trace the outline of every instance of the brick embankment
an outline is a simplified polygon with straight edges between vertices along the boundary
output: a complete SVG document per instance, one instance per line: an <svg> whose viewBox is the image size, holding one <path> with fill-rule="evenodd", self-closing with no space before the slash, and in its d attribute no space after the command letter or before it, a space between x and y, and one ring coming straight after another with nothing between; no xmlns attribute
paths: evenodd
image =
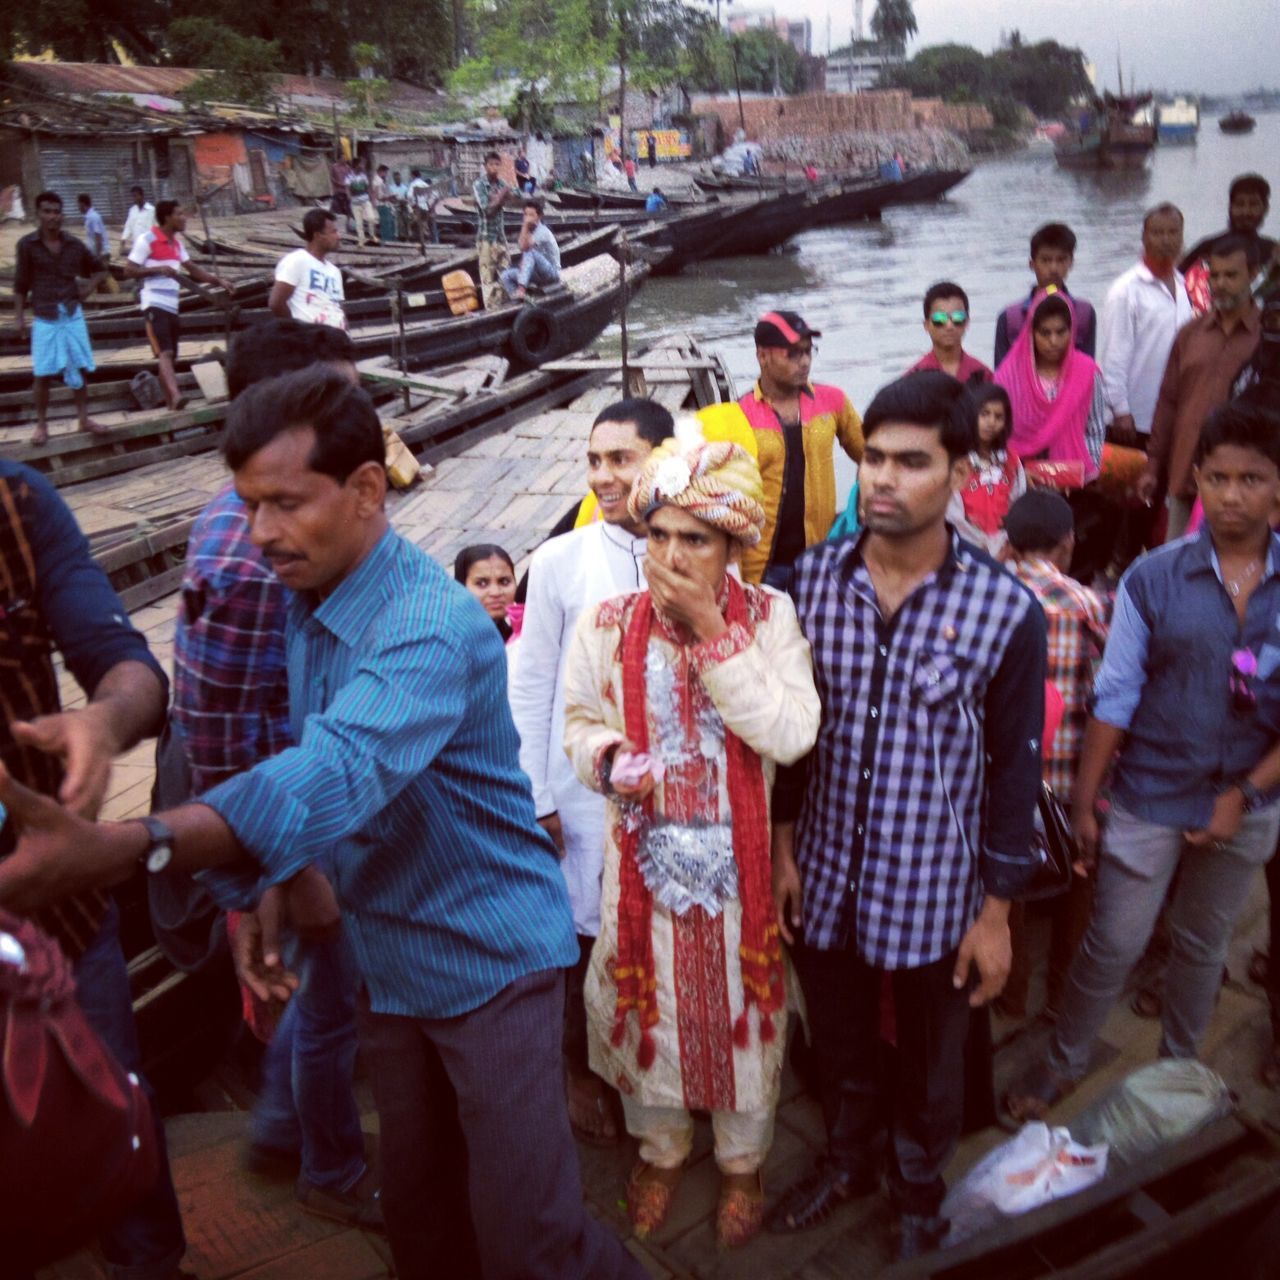
<svg viewBox="0 0 1280 1280"><path fill-rule="evenodd" d="M812 158L821 169L867 169L898 153L913 167L954 167L965 163L968 153L957 132L990 128L992 122L987 108L916 99L901 89L854 94L821 94L743 101L741 117L736 99L710 99L696 105L699 112L719 115L727 137L736 134L744 117L747 138L763 145L767 164L801 164Z"/></svg>

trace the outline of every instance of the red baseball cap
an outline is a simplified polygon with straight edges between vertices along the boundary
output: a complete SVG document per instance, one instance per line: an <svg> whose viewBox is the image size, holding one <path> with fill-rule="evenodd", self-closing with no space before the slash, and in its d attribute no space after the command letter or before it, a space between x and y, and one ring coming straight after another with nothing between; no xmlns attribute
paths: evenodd
<svg viewBox="0 0 1280 1280"><path fill-rule="evenodd" d="M822 336L820 331L810 328L799 314L793 311L772 311L760 316L754 331L754 339L756 347L771 348L790 348L805 339L814 339Z"/></svg>

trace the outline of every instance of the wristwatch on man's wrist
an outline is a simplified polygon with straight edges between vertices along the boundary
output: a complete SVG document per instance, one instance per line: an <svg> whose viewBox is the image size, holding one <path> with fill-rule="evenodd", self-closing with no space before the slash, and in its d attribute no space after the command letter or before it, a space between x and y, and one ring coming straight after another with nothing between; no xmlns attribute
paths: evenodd
<svg viewBox="0 0 1280 1280"><path fill-rule="evenodd" d="M136 819L145 829L148 836L148 843L138 858L139 865L152 875L161 872L167 868L173 856L174 834L167 824L152 815Z"/></svg>
<svg viewBox="0 0 1280 1280"><path fill-rule="evenodd" d="M1267 804L1267 796L1246 778L1236 784L1243 797L1245 813L1253 813Z"/></svg>

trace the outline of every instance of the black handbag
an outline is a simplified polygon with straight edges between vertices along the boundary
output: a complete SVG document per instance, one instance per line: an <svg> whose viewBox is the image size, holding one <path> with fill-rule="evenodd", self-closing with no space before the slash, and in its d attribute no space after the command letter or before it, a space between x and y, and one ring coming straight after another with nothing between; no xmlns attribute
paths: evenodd
<svg viewBox="0 0 1280 1280"><path fill-rule="evenodd" d="M1042 782L1038 802L1032 851L1037 865L1028 888L1018 896L1025 901L1043 900L1058 896L1070 887L1073 874L1073 864L1079 856L1065 808L1047 783Z"/></svg>

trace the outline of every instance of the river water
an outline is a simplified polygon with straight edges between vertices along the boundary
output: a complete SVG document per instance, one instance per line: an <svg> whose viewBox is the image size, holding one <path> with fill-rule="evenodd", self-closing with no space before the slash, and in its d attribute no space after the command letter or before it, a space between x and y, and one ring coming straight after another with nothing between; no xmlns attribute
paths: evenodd
<svg viewBox="0 0 1280 1280"><path fill-rule="evenodd" d="M1280 203L1280 114L1259 115L1256 131L1240 138L1221 134L1216 119L1205 118L1197 145L1159 147L1148 170L1138 173L1082 173L1059 169L1049 149L1032 149L978 164L969 178L940 203L887 209L882 221L808 231L769 255L708 261L676 277L650 279L629 311L631 340L641 342L680 330L692 332L725 355L740 392L749 388L757 370L751 332L758 314L778 306L799 311L822 334L813 368L814 379L842 387L861 411L877 389L929 349L922 327L921 299L929 284L944 278L960 282L970 297L973 316L965 347L990 365L998 311L1031 287L1027 240L1036 226L1051 220L1068 222L1080 240L1068 286L1100 308L1110 283L1137 259L1143 211L1168 199L1185 211L1188 243L1226 226L1227 189L1233 175L1259 171L1276 187L1276 204ZM841 494L852 479L852 469L840 465ZM1279 208L1267 229L1280 233Z"/></svg>

